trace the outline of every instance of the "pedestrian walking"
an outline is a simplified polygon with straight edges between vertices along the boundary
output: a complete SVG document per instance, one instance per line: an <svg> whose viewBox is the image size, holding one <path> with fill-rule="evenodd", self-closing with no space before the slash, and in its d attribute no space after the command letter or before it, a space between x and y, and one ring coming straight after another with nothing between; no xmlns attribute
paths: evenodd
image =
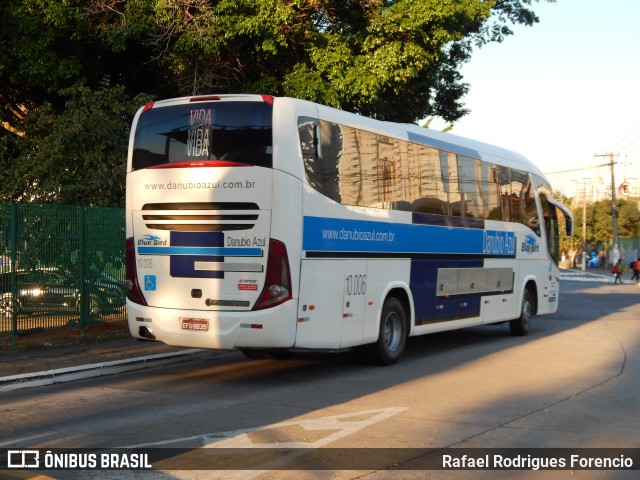
<svg viewBox="0 0 640 480"><path fill-rule="evenodd" d="M624 266L622 260L623 259L619 259L612 269L612 273L615 274L614 283L615 284L619 281L621 285L622 283L622 276L624 272Z"/></svg>
<svg viewBox="0 0 640 480"><path fill-rule="evenodd" d="M640 280L640 259L639 257L637 261L633 261L630 266L633 273L631 280L635 279L637 284Z"/></svg>

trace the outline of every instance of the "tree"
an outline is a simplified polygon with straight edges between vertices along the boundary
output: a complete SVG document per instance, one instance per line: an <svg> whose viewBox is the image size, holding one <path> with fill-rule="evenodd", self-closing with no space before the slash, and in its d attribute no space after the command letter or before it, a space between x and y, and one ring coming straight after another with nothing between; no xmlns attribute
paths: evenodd
<svg viewBox="0 0 640 480"><path fill-rule="evenodd" d="M611 202L608 198L586 205L586 244L591 248L595 248L599 245L607 247L612 245L613 237L613 223L611 211ZM620 238L630 238L638 236L640 225L640 210L636 201L622 199L617 201L618 215L618 232ZM582 233L583 204L572 206L572 211L576 225L573 238L576 245L582 245L584 241Z"/></svg>
<svg viewBox="0 0 640 480"><path fill-rule="evenodd" d="M112 205L121 205L128 122L142 99L215 92L260 93L294 96L386 120L411 122L434 115L452 123L467 112L462 102L468 88L458 70L470 57L473 47L497 41L512 33L509 24L531 25L539 20L530 8L532 0L67 0L4 0L0 4L0 165L12 173L0 190L3 198Z"/></svg>
<svg viewBox="0 0 640 480"><path fill-rule="evenodd" d="M229 0L180 0L119 2L115 0L91 0L88 19L101 34L102 39L117 48L130 38L136 38L153 48L155 58L170 76L180 93L187 95L216 92L246 92L293 96L383 119L410 123L434 115L453 122L466 113L462 100L468 88L458 70L470 58L472 46L500 40L512 33L508 25L512 23L530 25L539 20L529 6L533 0L470 0L451 2L439 0Z"/></svg>
<svg viewBox="0 0 640 480"><path fill-rule="evenodd" d="M576 212L573 198L569 198L557 191L553 193L553 198L567 207L573 213L573 230L574 234L571 236L566 236L566 219L564 215L560 215L559 220L560 251L564 254L567 254L572 251L577 251L581 249L580 238L577 237L578 232L577 231L580 227L579 217L576 217Z"/></svg>
<svg viewBox="0 0 640 480"><path fill-rule="evenodd" d="M0 196L5 199L105 206L124 206L124 171L129 128L132 116L138 105L144 102L144 97L129 101L122 86L110 86L107 78L96 91L81 85L60 91L60 96L66 100L60 114L48 101L35 109L18 125L24 135L0 138L0 151L4 151L6 155L0 155L0 164L5 172L0 189Z"/></svg>
<svg viewBox="0 0 640 480"><path fill-rule="evenodd" d="M128 132L133 113L144 96L135 101L130 100L143 90L143 77L153 80L154 68L151 64L142 73L139 66L150 52L131 44L118 50L100 40L91 24L87 22L82 0L3 0L0 6L0 164L4 173L0 189L0 199L121 206L124 201L124 170ZM111 86L111 77L120 84Z"/></svg>
<svg viewBox="0 0 640 480"><path fill-rule="evenodd" d="M17 125L35 109L47 102L58 114L65 108L66 96L60 92L83 85L93 89L100 89L106 76L114 83L124 86L127 93L132 98L140 92L162 93L163 81L155 64L148 62L152 49L140 43L132 34L129 40L116 44L107 42L98 35L94 25L89 22L84 0L3 0L0 4L0 117L2 126L1 133L23 134ZM144 88L151 83L153 88Z"/></svg>

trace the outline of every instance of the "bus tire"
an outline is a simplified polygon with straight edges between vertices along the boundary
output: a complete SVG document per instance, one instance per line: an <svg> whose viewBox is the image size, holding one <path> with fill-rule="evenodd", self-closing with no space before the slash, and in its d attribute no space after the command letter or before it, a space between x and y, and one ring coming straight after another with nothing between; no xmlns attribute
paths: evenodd
<svg viewBox="0 0 640 480"><path fill-rule="evenodd" d="M384 301L380 322L379 334L377 342L366 346L366 351L369 362L374 364L386 366L394 364L402 357L405 347L408 334L408 325L406 311L401 301L394 297L389 297Z"/></svg>
<svg viewBox="0 0 640 480"><path fill-rule="evenodd" d="M523 294L519 318L514 319L509 322L511 334L514 336L526 336L529 331L531 322L533 306L532 305L532 295L529 288L525 288Z"/></svg>

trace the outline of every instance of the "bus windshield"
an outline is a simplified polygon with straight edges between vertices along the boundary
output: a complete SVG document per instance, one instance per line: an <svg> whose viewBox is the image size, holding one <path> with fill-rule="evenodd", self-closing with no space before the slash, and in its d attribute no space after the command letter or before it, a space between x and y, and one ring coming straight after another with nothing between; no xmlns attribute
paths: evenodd
<svg viewBox="0 0 640 480"><path fill-rule="evenodd" d="M149 109L141 114L135 131L132 165L132 170L136 170L164 165L169 163L217 160L266 167L272 167L272 105L261 102L205 102L176 105Z"/></svg>

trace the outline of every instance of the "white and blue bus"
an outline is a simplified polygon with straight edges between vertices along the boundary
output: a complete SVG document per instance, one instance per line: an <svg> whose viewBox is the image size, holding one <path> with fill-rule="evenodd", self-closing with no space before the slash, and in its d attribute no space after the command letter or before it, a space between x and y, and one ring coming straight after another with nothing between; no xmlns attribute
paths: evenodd
<svg viewBox="0 0 640 480"><path fill-rule="evenodd" d="M410 125L382 122L302 100L258 95L214 95L153 102L138 111L133 122L128 153L126 207L127 255L127 301L129 328L133 337L160 341L173 346L241 350L251 358L305 350L350 351L376 364L393 364L403 355L407 337L477 325L509 322L512 335L527 335L532 316L556 312L559 298L559 218L564 215L568 229L573 225L570 212L552 198L550 186L541 171L520 155L482 143Z"/></svg>

